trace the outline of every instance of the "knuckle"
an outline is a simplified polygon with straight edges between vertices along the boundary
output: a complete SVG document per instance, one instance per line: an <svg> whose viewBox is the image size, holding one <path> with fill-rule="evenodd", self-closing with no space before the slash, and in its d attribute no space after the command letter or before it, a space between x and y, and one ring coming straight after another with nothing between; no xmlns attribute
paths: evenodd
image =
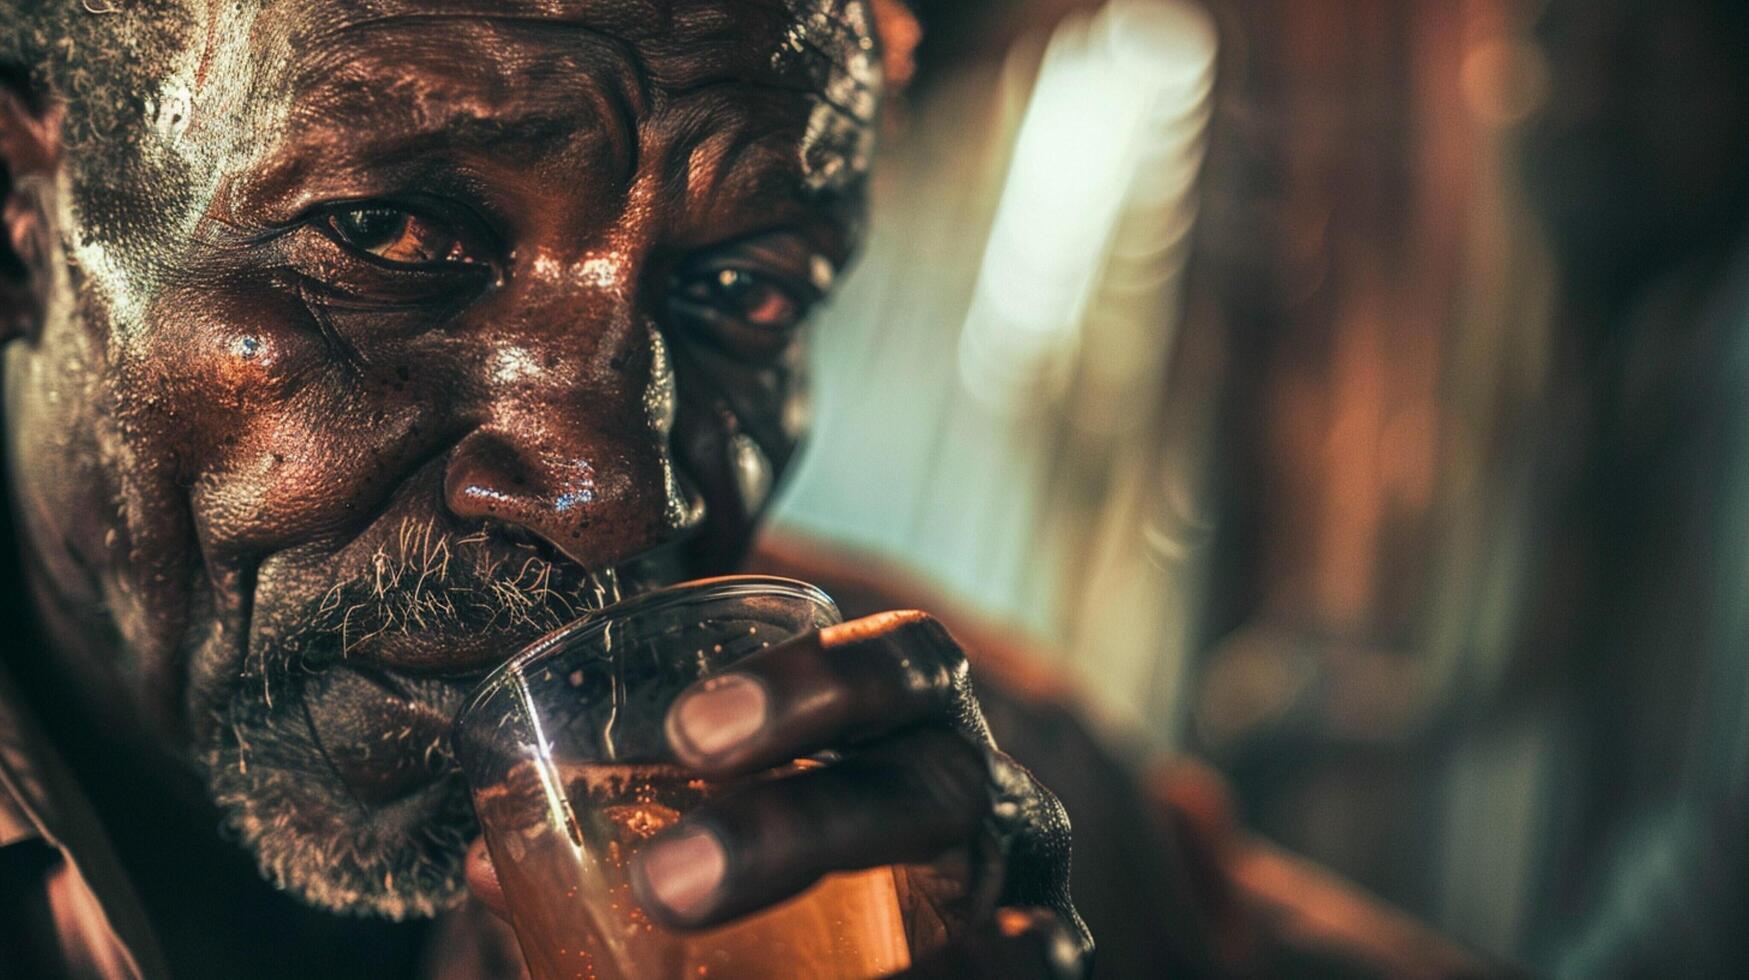
<svg viewBox="0 0 1749 980"><path fill-rule="evenodd" d="M1072 840L1072 827L1071 818L1067 807L1058 796L1047 788L1039 785L1044 812L1048 815L1050 830L1065 840Z"/></svg>
<svg viewBox="0 0 1749 980"><path fill-rule="evenodd" d="M989 764L997 819L1017 840L1027 853L1048 865L1064 864L1072 841L1072 833L1069 812L1062 800L1023 766L999 751L991 751Z"/></svg>
<svg viewBox="0 0 1749 980"><path fill-rule="evenodd" d="M969 661L961 647L941 621L929 614L914 609L893 614L901 618L901 624L894 630L893 635L903 653L916 666L929 672L937 685L947 688L958 688L969 677L970 669Z"/></svg>
<svg viewBox="0 0 1749 980"><path fill-rule="evenodd" d="M953 710L968 697L970 666L965 653L943 624L932 615L916 610L903 610L884 614L880 618L887 624L879 633L885 653L879 658L852 666L847 669L872 671L866 677L879 688L901 697L903 702L926 714L936 714Z"/></svg>
<svg viewBox="0 0 1749 980"><path fill-rule="evenodd" d="M950 688L969 673L969 663L958 643L936 617L920 610L908 609L885 612L821 630L821 644L826 650L847 652L856 648L881 650L894 655L901 668L919 683ZM839 659L839 666L846 670L864 662L859 657Z"/></svg>
<svg viewBox="0 0 1749 980"><path fill-rule="evenodd" d="M998 750L985 748L985 753L991 781L1001 795L1018 799L1039 800L1047 797L1054 800L1055 796L1038 782L1031 772L1011 757Z"/></svg>
<svg viewBox="0 0 1749 980"><path fill-rule="evenodd" d="M1040 849L1050 853L1068 855L1073 839L1073 832L1069 811L1060 798L1046 788L1038 786L1038 802L1032 823L1035 833L1046 842Z"/></svg>

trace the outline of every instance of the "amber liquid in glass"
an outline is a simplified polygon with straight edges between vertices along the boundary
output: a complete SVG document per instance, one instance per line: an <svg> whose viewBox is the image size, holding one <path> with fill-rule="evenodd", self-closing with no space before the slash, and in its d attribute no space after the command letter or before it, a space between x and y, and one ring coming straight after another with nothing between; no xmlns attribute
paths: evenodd
<svg viewBox="0 0 1749 980"><path fill-rule="evenodd" d="M495 865L533 980L668 980L673 977L730 980L778 977L865 980L905 969L910 960L891 868L828 876L804 893L780 905L712 930L694 933L672 932L650 921L633 898L626 868L637 847L713 794L718 788L668 765L586 765L542 773L533 765L520 768L507 783L476 798ZM568 814L572 826L557 826L547 815L556 811Z"/></svg>

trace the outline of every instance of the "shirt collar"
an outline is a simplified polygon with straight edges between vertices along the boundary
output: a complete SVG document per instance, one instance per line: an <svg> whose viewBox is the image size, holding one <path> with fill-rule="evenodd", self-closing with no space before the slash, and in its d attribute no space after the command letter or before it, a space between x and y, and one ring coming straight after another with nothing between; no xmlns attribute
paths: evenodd
<svg viewBox="0 0 1749 980"><path fill-rule="evenodd" d="M21 700L4 670L0 668L0 848L37 839L59 848L60 840L50 827L54 811L36 765L32 761L31 743L34 732Z"/></svg>
<svg viewBox="0 0 1749 980"><path fill-rule="evenodd" d="M90 898L84 905L95 912L91 925L113 945L133 977L165 977L162 958L143 908L96 815L68 769L42 733L4 667L0 665L0 849L40 842L58 851Z"/></svg>

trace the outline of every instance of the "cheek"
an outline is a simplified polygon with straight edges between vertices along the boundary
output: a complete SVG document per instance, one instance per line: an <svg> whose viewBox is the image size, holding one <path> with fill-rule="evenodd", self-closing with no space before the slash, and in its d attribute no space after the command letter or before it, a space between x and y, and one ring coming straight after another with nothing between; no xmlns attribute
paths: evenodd
<svg viewBox="0 0 1749 980"><path fill-rule="evenodd" d="M205 546L214 558L273 548L315 533L337 529L365 511L401 471L395 452L406 447L408 430L417 431L416 414L392 384L357 374L335 355L300 303L260 286L244 296L226 292L168 299L148 334L150 343L130 359L134 369L123 390L133 402L134 431L140 443L174 457ZM197 311L176 317L178 308Z"/></svg>
<svg viewBox="0 0 1749 980"><path fill-rule="evenodd" d="M805 385L801 370L789 364L754 368L695 351L683 359L679 382L681 411L675 443L682 467L704 495L709 516L701 547L714 564L734 561L770 499L776 483L793 456L805 422Z"/></svg>
<svg viewBox="0 0 1749 980"><path fill-rule="evenodd" d="M755 439L745 433L739 433L729 439L728 450L737 493L744 511L750 514L761 512L769 499L776 475L769 454Z"/></svg>
<svg viewBox="0 0 1749 980"><path fill-rule="evenodd" d="M243 309L211 296L166 302L143 334L145 342L124 359L117 388L121 417L130 442L173 460L180 480L191 483L211 473L235 468L240 457L263 452L263 435L273 430L263 424L283 416L301 381L313 373L317 356L309 339L276 323L269 310Z"/></svg>

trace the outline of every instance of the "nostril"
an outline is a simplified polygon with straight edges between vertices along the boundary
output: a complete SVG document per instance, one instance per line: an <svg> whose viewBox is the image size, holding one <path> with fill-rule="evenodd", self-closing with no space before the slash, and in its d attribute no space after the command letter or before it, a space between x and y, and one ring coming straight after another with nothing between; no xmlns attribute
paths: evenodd
<svg viewBox="0 0 1749 980"><path fill-rule="evenodd" d="M653 547L678 529L664 509L668 499L663 489L674 480L665 474L660 447L644 431L627 432L624 426L597 426L595 419L575 415L524 422L513 432L509 420L470 432L453 449L447 462L442 493L447 511L468 524L485 524L502 529L500 540L550 548L580 566L601 568ZM598 474L596 460L603 460L610 468Z"/></svg>
<svg viewBox="0 0 1749 980"><path fill-rule="evenodd" d="M530 548L544 552L554 550L544 537L518 524L507 521L487 520L481 522L482 530L486 533L496 536L513 545Z"/></svg>
<svg viewBox="0 0 1749 980"><path fill-rule="evenodd" d="M580 559L565 546L589 520L572 499L580 488L566 485L578 463L567 469L530 465L530 456L538 460L541 455L534 446L521 451L499 432L482 429L463 439L450 458L443 491L448 511L498 540L555 562L568 562Z"/></svg>
<svg viewBox="0 0 1749 980"><path fill-rule="evenodd" d="M539 532L528 528L512 520L483 519L471 522L467 525L466 539L479 542L489 550L509 548L522 553L523 557L532 557L557 567L583 567L577 560L555 545Z"/></svg>

